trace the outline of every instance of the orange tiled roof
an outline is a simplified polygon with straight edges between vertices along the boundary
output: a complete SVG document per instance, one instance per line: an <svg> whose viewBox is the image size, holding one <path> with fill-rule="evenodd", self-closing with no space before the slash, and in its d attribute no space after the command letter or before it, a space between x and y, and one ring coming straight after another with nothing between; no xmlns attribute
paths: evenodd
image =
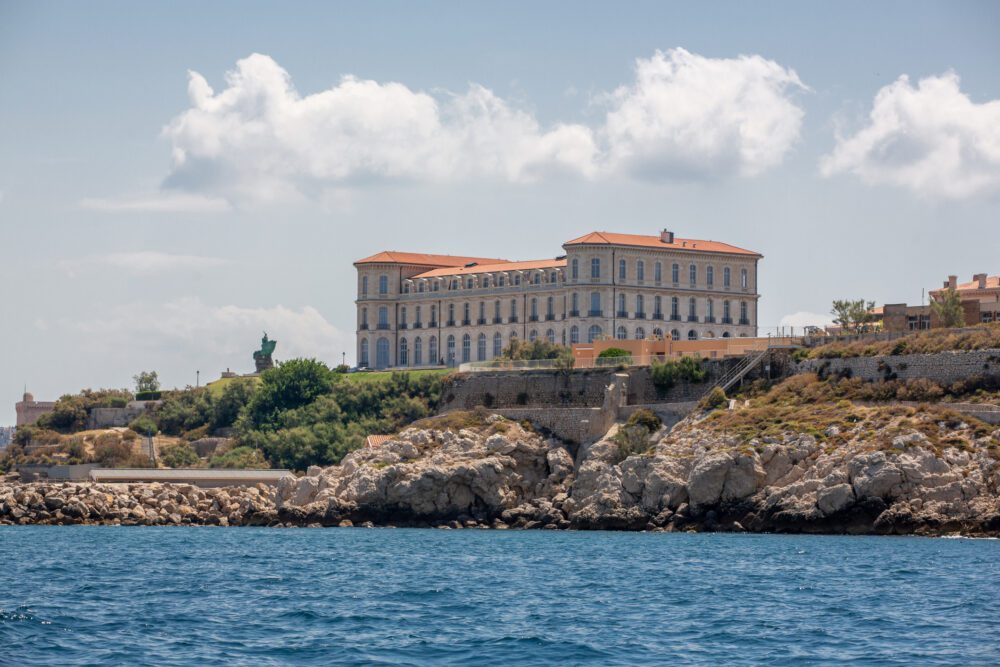
<svg viewBox="0 0 1000 667"><path fill-rule="evenodd" d="M717 241L705 240L674 238L672 243L665 243L657 236L603 232L593 232L569 241L563 245L597 244L602 245L618 245L642 247L668 248L672 249L746 255L760 257L760 253Z"/></svg>
<svg viewBox="0 0 1000 667"><path fill-rule="evenodd" d="M372 447L380 445L393 439L394 436L390 435L367 435L366 440L365 447Z"/></svg>
<svg viewBox="0 0 1000 667"><path fill-rule="evenodd" d="M498 262L494 260L489 263L478 264L470 267L446 268L435 269L413 276L412 279L483 273L501 271L543 269L563 267L567 265L566 259L542 260L505 262Z"/></svg>
<svg viewBox="0 0 1000 667"><path fill-rule="evenodd" d="M986 289L991 289L1000 288L1000 276L988 276L986 279ZM958 284L956 289L958 291L979 289L978 285L978 281L970 281L972 282ZM938 292L942 290L934 290Z"/></svg>
<svg viewBox="0 0 1000 667"><path fill-rule="evenodd" d="M485 258L430 254L390 251L384 251L356 261L354 265L369 263L391 263L422 266L449 267L460 267L475 262L482 264L503 262L507 260L492 258Z"/></svg>

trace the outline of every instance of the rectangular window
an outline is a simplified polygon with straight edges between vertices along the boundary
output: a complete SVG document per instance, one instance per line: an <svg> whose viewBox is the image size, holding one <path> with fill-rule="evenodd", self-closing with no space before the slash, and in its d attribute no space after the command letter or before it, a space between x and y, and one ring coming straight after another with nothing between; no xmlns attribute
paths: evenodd
<svg viewBox="0 0 1000 667"><path fill-rule="evenodd" d="M593 258L591 262L591 278L596 279L600 278L600 258Z"/></svg>
<svg viewBox="0 0 1000 667"><path fill-rule="evenodd" d="M692 264L689 268L689 281L691 286L695 286L697 282L697 269L696 265Z"/></svg>
<svg viewBox="0 0 1000 667"><path fill-rule="evenodd" d="M662 279L662 266L660 262L656 262L654 266L654 280L656 283L660 283Z"/></svg>
<svg viewBox="0 0 1000 667"><path fill-rule="evenodd" d="M675 263L672 266L672 283L679 283L679 265Z"/></svg>

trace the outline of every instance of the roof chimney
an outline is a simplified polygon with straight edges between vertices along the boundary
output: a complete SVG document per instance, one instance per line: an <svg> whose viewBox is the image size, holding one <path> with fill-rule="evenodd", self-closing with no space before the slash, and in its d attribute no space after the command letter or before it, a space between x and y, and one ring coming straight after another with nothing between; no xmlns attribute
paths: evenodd
<svg viewBox="0 0 1000 667"><path fill-rule="evenodd" d="M953 275L949 275L947 281L944 286L946 288L957 289L957 276Z"/></svg>
<svg viewBox="0 0 1000 667"><path fill-rule="evenodd" d="M660 239L662 243L672 244L674 240L674 233L666 229L661 230Z"/></svg>
<svg viewBox="0 0 1000 667"><path fill-rule="evenodd" d="M979 274L975 274L973 277L973 282L976 282L978 289L986 289L987 275L988 274L983 273Z"/></svg>

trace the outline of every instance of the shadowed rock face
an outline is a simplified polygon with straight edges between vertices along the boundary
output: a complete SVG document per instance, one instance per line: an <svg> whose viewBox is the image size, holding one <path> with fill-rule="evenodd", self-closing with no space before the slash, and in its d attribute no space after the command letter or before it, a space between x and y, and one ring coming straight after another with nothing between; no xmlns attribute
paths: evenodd
<svg viewBox="0 0 1000 667"><path fill-rule="evenodd" d="M1000 468L993 443L1000 433L977 439L967 425L959 424L940 441L964 443L936 450L921 434L861 433L845 445L824 449L812 435L797 433L746 443L721 435L692 417L650 439L649 451L625 458L611 437L573 451L565 444L497 416L489 416L483 426L461 430L409 428L384 444L350 453L339 466L311 468L303 478L287 478L277 487L198 489L189 485L135 484L128 485L0 482L0 523L80 523L260 525L429 525L451 528L467 527L644 530L708 530L839 533L1000 535Z"/></svg>

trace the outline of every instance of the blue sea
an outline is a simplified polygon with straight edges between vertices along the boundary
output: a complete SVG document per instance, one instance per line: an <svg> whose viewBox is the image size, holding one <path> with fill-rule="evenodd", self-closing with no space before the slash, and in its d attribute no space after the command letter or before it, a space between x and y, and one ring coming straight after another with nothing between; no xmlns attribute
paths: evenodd
<svg viewBox="0 0 1000 667"><path fill-rule="evenodd" d="M0 665L330 665L334 664L443 665L1000 665L1000 542L989 540L751 535L388 529L257 529L64 527L2 527L0 539Z"/></svg>

